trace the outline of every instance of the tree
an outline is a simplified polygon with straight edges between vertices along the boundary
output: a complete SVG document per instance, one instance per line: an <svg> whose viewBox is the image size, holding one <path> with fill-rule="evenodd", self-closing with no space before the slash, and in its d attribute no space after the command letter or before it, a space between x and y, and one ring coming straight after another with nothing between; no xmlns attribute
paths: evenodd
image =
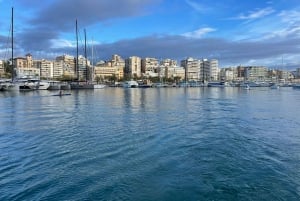
<svg viewBox="0 0 300 201"><path fill-rule="evenodd" d="M96 79L97 84L99 84L99 82L103 79L101 77L97 75L95 79Z"/></svg>

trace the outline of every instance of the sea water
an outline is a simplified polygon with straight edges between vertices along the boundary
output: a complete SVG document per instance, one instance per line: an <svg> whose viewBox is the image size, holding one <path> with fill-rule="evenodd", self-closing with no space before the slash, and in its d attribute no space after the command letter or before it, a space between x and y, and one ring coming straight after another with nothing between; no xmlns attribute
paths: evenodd
<svg viewBox="0 0 300 201"><path fill-rule="evenodd" d="M20 92L0 92L0 200L154 200L300 200L300 91L285 87L275 91L268 88L257 88L253 90L229 88L160 88L138 89L108 88L96 90L87 90L71 91L72 96L51 96L56 92L46 91Z"/></svg>

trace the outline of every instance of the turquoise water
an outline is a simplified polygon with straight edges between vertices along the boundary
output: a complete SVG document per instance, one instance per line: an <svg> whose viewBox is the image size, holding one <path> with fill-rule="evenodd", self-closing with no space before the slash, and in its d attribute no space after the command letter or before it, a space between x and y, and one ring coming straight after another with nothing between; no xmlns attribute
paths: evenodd
<svg viewBox="0 0 300 201"><path fill-rule="evenodd" d="M54 92L43 91L12 93L0 92L0 200L154 200L300 200L300 91L285 87L278 90L271 90L267 88L259 88L249 91L236 88L183 88L139 89L108 88L99 90L72 91L72 95L63 97L51 96Z"/></svg>

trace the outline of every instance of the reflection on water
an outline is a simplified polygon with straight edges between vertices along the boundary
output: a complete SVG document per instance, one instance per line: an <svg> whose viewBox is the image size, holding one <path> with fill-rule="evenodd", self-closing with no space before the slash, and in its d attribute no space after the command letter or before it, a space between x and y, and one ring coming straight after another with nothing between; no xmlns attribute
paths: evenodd
<svg viewBox="0 0 300 201"><path fill-rule="evenodd" d="M274 90L263 88L248 91L236 88L165 88L137 89L107 88L100 90L91 90L73 91L71 96L58 97L47 91L38 91L23 93L0 92L0 200L215 200L300 200L300 118L297 112L297 106L300 100L300 92L289 88Z"/></svg>

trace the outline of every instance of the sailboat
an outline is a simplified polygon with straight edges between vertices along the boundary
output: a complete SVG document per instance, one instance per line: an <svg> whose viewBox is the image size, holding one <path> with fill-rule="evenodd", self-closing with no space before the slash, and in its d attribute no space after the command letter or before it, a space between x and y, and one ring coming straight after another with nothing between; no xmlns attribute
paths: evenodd
<svg viewBox="0 0 300 201"><path fill-rule="evenodd" d="M87 61L86 43L86 30L84 30L85 40L85 49L84 47L85 53L85 67L86 73L85 82L80 83L79 81L80 77L79 75L78 54L78 30L77 19L76 21L76 42L77 46L76 51L76 62L75 67L77 78L77 82L71 84L71 89L93 89L97 88L97 89L106 87L104 86L106 85L94 85L93 83L89 83Z"/></svg>
<svg viewBox="0 0 300 201"><path fill-rule="evenodd" d="M11 68L12 66L11 75L11 81L7 80L1 82L0 85L0 91L7 91L18 90L19 86L14 82L14 70L15 72L14 65L14 54L13 43L14 45L13 34L14 30L13 29L13 15L14 11L12 6L11 15Z"/></svg>

